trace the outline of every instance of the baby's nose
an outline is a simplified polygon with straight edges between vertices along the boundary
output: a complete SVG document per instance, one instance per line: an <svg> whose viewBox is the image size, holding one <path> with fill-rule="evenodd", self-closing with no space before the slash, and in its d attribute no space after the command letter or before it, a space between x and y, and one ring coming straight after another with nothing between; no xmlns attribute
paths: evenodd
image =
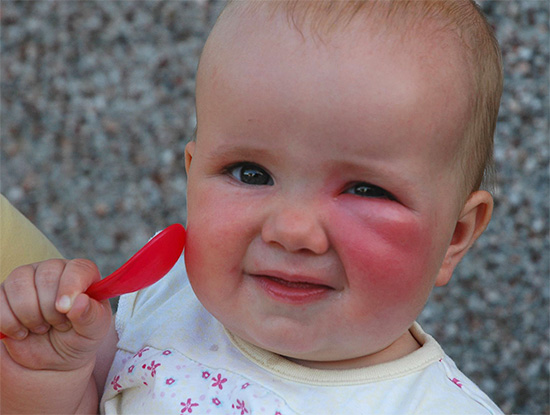
<svg viewBox="0 0 550 415"><path fill-rule="evenodd" d="M322 222L319 212L305 206L287 204L289 205L278 207L266 220L262 228L262 238L264 242L277 244L283 247L290 252L308 251L319 255L325 253L329 247L329 240Z"/></svg>

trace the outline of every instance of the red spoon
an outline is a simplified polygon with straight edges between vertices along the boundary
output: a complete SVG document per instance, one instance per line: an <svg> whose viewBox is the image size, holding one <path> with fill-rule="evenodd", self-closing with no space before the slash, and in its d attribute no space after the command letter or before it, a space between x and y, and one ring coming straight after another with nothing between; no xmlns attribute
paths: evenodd
<svg viewBox="0 0 550 415"><path fill-rule="evenodd" d="M185 244L185 228L179 224L172 224L154 237L126 262L122 266L107 277L91 285L85 293L96 300L100 301L140 290L153 284L163 277L174 265L181 255ZM0 333L0 340L6 336Z"/></svg>

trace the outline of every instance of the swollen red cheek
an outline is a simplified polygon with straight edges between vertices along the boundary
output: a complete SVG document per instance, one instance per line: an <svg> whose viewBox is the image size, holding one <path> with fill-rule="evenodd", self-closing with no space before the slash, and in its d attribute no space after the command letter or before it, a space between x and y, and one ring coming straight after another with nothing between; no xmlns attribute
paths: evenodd
<svg viewBox="0 0 550 415"><path fill-rule="evenodd" d="M414 284L424 276L430 256L431 244L429 232L425 232L413 219L407 220L393 216L390 220L373 216L360 220L355 216L347 217L341 214L334 229L339 229L338 236L342 247L340 253L347 269L354 269L371 283L377 283L390 287L395 286L404 287Z"/></svg>

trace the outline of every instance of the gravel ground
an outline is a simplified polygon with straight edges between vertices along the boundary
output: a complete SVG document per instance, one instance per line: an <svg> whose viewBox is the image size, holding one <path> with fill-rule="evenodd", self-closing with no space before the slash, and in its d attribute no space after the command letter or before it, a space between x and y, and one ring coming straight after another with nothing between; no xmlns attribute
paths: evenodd
<svg viewBox="0 0 550 415"><path fill-rule="evenodd" d="M223 3L216 1L1 1L1 191L48 236L67 257L88 257L96 261L105 275L119 266L157 230L175 222L185 222L185 175L183 165L184 144L194 129L193 89L196 63L205 38ZM549 393L549 210L549 1L518 1L485 1L481 3L495 29L503 49L506 82L497 131L495 156L497 168L496 210L490 227L458 269L450 286L437 289L419 321L438 339L460 367L508 413L550 414Z"/></svg>

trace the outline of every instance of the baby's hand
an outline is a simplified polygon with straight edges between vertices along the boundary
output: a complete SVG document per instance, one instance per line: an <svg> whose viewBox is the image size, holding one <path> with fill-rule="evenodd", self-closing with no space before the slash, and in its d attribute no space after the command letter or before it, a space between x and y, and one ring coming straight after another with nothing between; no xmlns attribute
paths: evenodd
<svg viewBox="0 0 550 415"><path fill-rule="evenodd" d="M109 330L111 318L111 309L108 301L99 302L88 297L84 292L94 282L101 278L96 265L89 261L80 259L70 261L57 259L20 267L14 270L2 284L0 291L0 331L8 337L3 340L6 351L14 362L28 369L35 370L47 369L69 371L81 368L92 363L99 346Z"/></svg>

